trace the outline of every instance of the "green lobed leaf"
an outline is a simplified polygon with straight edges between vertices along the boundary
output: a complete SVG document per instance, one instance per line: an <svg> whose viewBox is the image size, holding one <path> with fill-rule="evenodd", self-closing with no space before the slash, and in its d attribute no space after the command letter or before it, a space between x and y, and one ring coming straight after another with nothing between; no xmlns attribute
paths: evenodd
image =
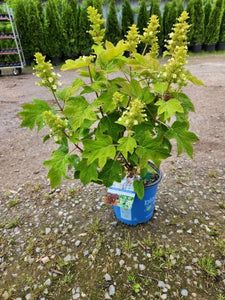
<svg viewBox="0 0 225 300"><path fill-rule="evenodd" d="M107 63L111 60L112 60L120 55L122 55L125 50L126 50L126 46L123 40L120 40L115 47L111 42L107 41L106 40L105 45L106 49L101 53L101 58L102 60L107 62Z"/></svg>
<svg viewBox="0 0 225 300"><path fill-rule="evenodd" d="M96 92L99 92L107 88L106 81L95 81L91 84L91 88Z"/></svg>
<svg viewBox="0 0 225 300"><path fill-rule="evenodd" d="M43 139L43 143L44 143L52 137L50 136L52 135L49 134L45 135Z"/></svg>
<svg viewBox="0 0 225 300"><path fill-rule="evenodd" d="M115 85L113 85L105 92L104 92L93 102L93 106L98 107L102 107L104 113L109 113L115 110L116 106L116 104L112 101L113 95L118 89L119 88Z"/></svg>
<svg viewBox="0 0 225 300"><path fill-rule="evenodd" d="M83 85L85 83L80 78L76 78L78 79L75 79L72 85L73 86L68 86L61 90L56 91L56 94L58 98L65 102L71 97L74 96Z"/></svg>
<svg viewBox="0 0 225 300"><path fill-rule="evenodd" d="M193 75L191 73L189 70L185 70L185 74L188 81L189 80L191 82L196 85L204 85L204 83L199 79Z"/></svg>
<svg viewBox="0 0 225 300"><path fill-rule="evenodd" d="M159 83L154 83L153 86L154 91L159 94L162 95L166 93L168 86L168 82L161 82Z"/></svg>
<svg viewBox="0 0 225 300"><path fill-rule="evenodd" d="M85 120L82 125L83 126L75 131L76 132L70 131L69 140L74 144L76 144L83 141L81 140L86 137L90 137L92 135L91 128L92 122L87 120Z"/></svg>
<svg viewBox="0 0 225 300"><path fill-rule="evenodd" d="M188 155L192 158L193 156L193 150L192 143L196 142L198 139L198 137L192 132L187 131L188 125L187 123L175 121L171 127L168 131L166 135L167 138L172 139L172 138L176 139L177 143L177 154L179 155L185 150Z"/></svg>
<svg viewBox="0 0 225 300"><path fill-rule="evenodd" d="M84 57L82 56L75 60L70 59L66 60L65 64L62 66L61 70L65 71L79 68L86 67L89 65L91 60L90 57Z"/></svg>
<svg viewBox="0 0 225 300"><path fill-rule="evenodd" d="M69 179L66 175L67 167L68 164L71 165L71 161L75 162L74 161L74 155L72 158L71 156L68 152L68 147L64 146L60 146L58 150L54 151L51 155L52 159L45 161L44 164L45 167L50 167L50 169L47 176L50 180L51 187L53 188L59 185L61 182L62 177Z"/></svg>
<svg viewBox="0 0 225 300"><path fill-rule="evenodd" d="M144 178L148 171L148 168L143 168L140 170L140 174L141 178Z"/></svg>
<svg viewBox="0 0 225 300"><path fill-rule="evenodd" d="M134 60L133 58L128 60L127 65L131 66L134 72L138 73L144 77L148 77L153 78L155 73L157 73L159 70L160 65L158 60L153 58L152 58L150 54L147 54L144 56L138 53L135 53L134 56Z"/></svg>
<svg viewBox="0 0 225 300"><path fill-rule="evenodd" d="M143 132L142 137L140 135L139 140L139 144L137 150L134 152L138 155L139 159L139 167L142 168L148 167L148 160L152 160L157 167L160 165L162 159L164 159L170 156L170 152L166 144L165 144L163 139L159 138L152 138L150 133L148 132Z"/></svg>
<svg viewBox="0 0 225 300"><path fill-rule="evenodd" d="M109 159L105 165L102 170L99 174L99 179L101 179L103 184L107 187L111 186L112 185L114 181L120 182L123 175L122 176L123 169L119 161Z"/></svg>
<svg viewBox="0 0 225 300"><path fill-rule="evenodd" d="M93 163L96 159L100 168L103 168L107 161L107 159L114 159L116 154L116 149L114 145L112 143L112 138L109 136L101 134L98 135L96 135L96 139L94 140L88 139L83 141L84 147L83 157L88 159L88 164L89 164Z"/></svg>
<svg viewBox="0 0 225 300"><path fill-rule="evenodd" d="M109 135L112 137L113 141L117 141L119 137L120 137L122 132L124 132L124 126L123 126L119 124L115 123L118 119L119 118L119 114L115 112L116 113L109 114L101 119L98 125L98 129L104 134Z"/></svg>
<svg viewBox="0 0 225 300"><path fill-rule="evenodd" d="M81 127L83 123L86 120L90 120L93 124L97 119L97 117L95 113L92 109L90 105L86 100L85 98L81 96L76 96L78 97L71 98L70 101L67 101L65 108L63 111L63 114L68 117L71 118L71 125L74 131L75 131L80 127Z"/></svg>
<svg viewBox="0 0 225 300"><path fill-rule="evenodd" d="M80 73L78 74L82 77L85 77L90 78L90 74L88 70L86 69L81 69L83 68L76 70Z"/></svg>
<svg viewBox="0 0 225 300"><path fill-rule="evenodd" d="M149 104L153 102L155 99L155 94L150 92L150 91L149 87L144 87L142 93L143 91L142 99L141 99L145 104Z"/></svg>
<svg viewBox="0 0 225 300"><path fill-rule="evenodd" d="M143 181L139 180L135 180L133 183L134 191L136 192L139 199L143 199L144 195L144 185Z"/></svg>
<svg viewBox="0 0 225 300"><path fill-rule="evenodd" d="M33 99L33 103L26 104L22 105L23 111L22 111L18 113L23 119L22 123L21 121L21 126L30 128L31 130L33 129L36 124L39 132L45 125L44 119L43 116L43 112L52 110L52 109L48 104L46 101L41 100L37 99Z"/></svg>
<svg viewBox="0 0 225 300"><path fill-rule="evenodd" d="M98 164L97 160L90 164L88 163L87 159L84 158L77 164L75 174L75 178L79 178L84 185L85 185L92 181L97 181L98 179L98 171L97 173Z"/></svg>
<svg viewBox="0 0 225 300"><path fill-rule="evenodd" d="M82 90L81 95L84 94L93 93L94 91L94 89L92 87L88 86L84 86L83 88L83 92Z"/></svg>
<svg viewBox="0 0 225 300"><path fill-rule="evenodd" d="M194 106L190 99L186 94L182 93L178 93L177 92L176 97L180 102L180 103L182 106L184 110L184 112L186 115L189 111L194 112L195 110Z"/></svg>
<svg viewBox="0 0 225 300"><path fill-rule="evenodd" d="M158 108L158 114L164 114L164 119L167 120L177 112L183 113L183 108L180 103L177 99L171 99L167 101L162 101L164 100L160 99L155 103L156 106L160 106Z"/></svg>
<svg viewBox="0 0 225 300"><path fill-rule="evenodd" d="M117 148L122 153L125 158L126 159L127 159L128 153L133 154L134 150L137 146L136 140L132 137L128 136L127 137L123 137L120 139L118 141L119 144Z"/></svg>
<svg viewBox="0 0 225 300"><path fill-rule="evenodd" d="M120 91L126 94L132 98L137 98L141 99L142 97L143 92L142 88L140 84L137 80L133 79L132 78L131 82L122 82L118 84L122 87L121 88Z"/></svg>

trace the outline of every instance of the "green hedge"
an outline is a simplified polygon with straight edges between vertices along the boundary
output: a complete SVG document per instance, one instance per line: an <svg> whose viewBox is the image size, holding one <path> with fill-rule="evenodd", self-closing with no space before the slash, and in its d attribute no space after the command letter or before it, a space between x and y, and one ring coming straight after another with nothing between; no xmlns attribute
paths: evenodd
<svg viewBox="0 0 225 300"><path fill-rule="evenodd" d="M50 0L46 1L36 0L8 0L6 1L13 9L25 57L28 61L33 59L35 52L40 51L50 59L59 58L63 59L70 58L75 58L81 55L90 55L92 42L88 32L89 28L89 22L87 18L87 6L94 5L100 13L103 9L102 0L86 0L79 4L78 0ZM119 8L115 0L108 0L107 5L104 6L106 33L106 38L115 44L118 40L126 34L129 27L135 20L139 26L141 32L151 14L157 14L160 21L160 27L159 42L161 47L164 43L164 40L168 38L168 34L183 9L187 9L190 14L191 31L189 37L190 46L192 44L205 42L206 44L213 41L215 43L224 41L224 17L222 13L224 12L224 0L216 0L212 6L210 0L205 1L199 0L190 0L185 8L180 0L176 0L160 3L160 0L142 1L138 2L136 7L132 8L129 0L124 0ZM122 13L119 20L118 16L119 9Z"/></svg>

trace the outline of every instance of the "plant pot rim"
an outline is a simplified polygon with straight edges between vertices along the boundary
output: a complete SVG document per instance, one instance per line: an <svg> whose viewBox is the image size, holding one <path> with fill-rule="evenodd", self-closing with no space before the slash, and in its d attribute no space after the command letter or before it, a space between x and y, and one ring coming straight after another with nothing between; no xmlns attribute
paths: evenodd
<svg viewBox="0 0 225 300"><path fill-rule="evenodd" d="M153 182L150 183L144 186L145 189L149 188L156 185L161 181L162 177L162 171L158 168L150 161L148 163L157 173L159 177Z"/></svg>

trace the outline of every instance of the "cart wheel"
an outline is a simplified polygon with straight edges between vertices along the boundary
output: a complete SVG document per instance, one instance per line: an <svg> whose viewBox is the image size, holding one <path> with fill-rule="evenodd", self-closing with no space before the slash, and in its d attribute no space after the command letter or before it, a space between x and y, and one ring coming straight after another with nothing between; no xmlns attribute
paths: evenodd
<svg viewBox="0 0 225 300"><path fill-rule="evenodd" d="M16 76L21 74L22 73L22 69L20 68L14 68L13 71L13 75L15 75Z"/></svg>

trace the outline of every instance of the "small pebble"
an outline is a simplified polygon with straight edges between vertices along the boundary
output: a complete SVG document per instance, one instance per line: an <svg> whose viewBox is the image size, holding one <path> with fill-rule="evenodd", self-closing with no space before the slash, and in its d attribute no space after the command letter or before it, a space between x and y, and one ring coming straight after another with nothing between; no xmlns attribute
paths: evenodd
<svg viewBox="0 0 225 300"><path fill-rule="evenodd" d="M105 295L105 299L111 299L111 298L108 292L106 292Z"/></svg>
<svg viewBox="0 0 225 300"><path fill-rule="evenodd" d="M116 290L115 291L115 286L114 285L110 285L109 288L109 295L112 296L114 295Z"/></svg>
<svg viewBox="0 0 225 300"><path fill-rule="evenodd" d="M125 261L124 260L120 260L119 263L120 267L122 267L124 265Z"/></svg>
<svg viewBox="0 0 225 300"><path fill-rule="evenodd" d="M112 280L111 276L107 273L105 275L105 280L107 281L111 281Z"/></svg>
<svg viewBox="0 0 225 300"><path fill-rule="evenodd" d="M51 228L45 228L45 233L46 235L50 233L51 232Z"/></svg>
<svg viewBox="0 0 225 300"><path fill-rule="evenodd" d="M51 278L47 279L44 283L45 286L50 286L51 284L51 279L49 279Z"/></svg>
<svg viewBox="0 0 225 300"><path fill-rule="evenodd" d="M64 259L65 262L67 262L71 260L72 258L70 254L68 254Z"/></svg>
<svg viewBox="0 0 225 300"><path fill-rule="evenodd" d="M78 247L80 246L81 242L82 241L78 240L75 242L75 246Z"/></svg>
<svg viewBox="0 0 225 300"><path fill-rule="evenodd" d="M142 271L146 269L146 266L142 264L139 264L139 268L141 272Z"/></svg>
<svg viewBox="0 0 225 300"><path fill-rule="evenodd" d="M121 255L121 250L118 248L116 248L116 255L119 256Z"/></svg>
<svg viewBox="0 0 225 300"><path fill-rule="evenodd" d="M216 260L215 263L216 266L221 267L222 265L222 263L218 260Z"/></svg>
<svg viewBox="0 0 225 300"><path fill-rule="evenodd" d="M165 287L165 283L162 281L158 281L158 287L164 288Z"/></svg>
<svg viewBox="0 0 225 300"><path fill-rule="evenodd" d="M186 289L182 289L181 291L181 295L184 296L188 296L188 291Z"/></svg>

